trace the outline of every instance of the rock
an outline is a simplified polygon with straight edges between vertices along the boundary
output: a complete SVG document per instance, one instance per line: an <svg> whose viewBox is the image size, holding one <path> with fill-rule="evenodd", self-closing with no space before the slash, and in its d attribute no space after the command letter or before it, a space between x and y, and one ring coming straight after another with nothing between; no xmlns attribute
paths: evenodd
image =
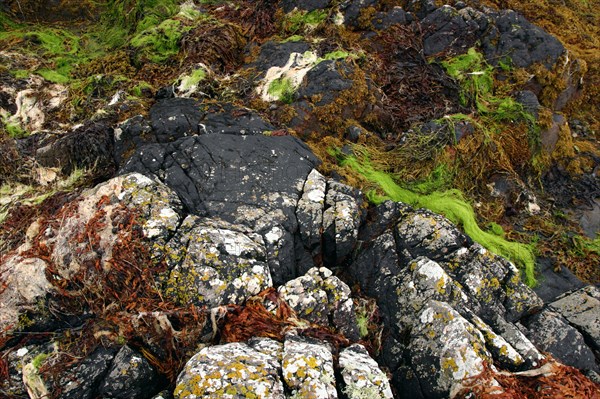
<svg viewBox="0 0 600 399"><path fill-rule="evenodd" d="M539 116L539 112L541 108L541 104L540 104L537 96L532 91L526 90L522 90L524 91L519 91L513 94L515 100L523 106L524 111L532 114L537 120Z"/></svg>
<svg viewBox="0 0 600 399"><path fill-rule="evenodd" d="M576 290L585 287L585 283L580 280L565 266L562 266L558 272L552 261L542 259L540 263L539 270L541 276L539 280L544 282L534 288L537 295L546 303L552 302L558 297L567 292Z"/></svg>
<svg viewBox="0 0 600 399"><path fill-rule="evenodd" d="M509 57L515 67L525 68L537 63L542 63L547 69L551 70L558 60L566 51L558 39L546 32L541 28L533 24L520 14L511 10L503 10L488 14L493 19L493 23L481 40L483 51L487 60L493 65L505 57Z"/></svg>
<svg viewBox="0 0 600 399"><path fill-rule="evenodd" d="M377 4L377 0L365 0L355 1L347 0L340 3L340 10L344 17L344 24L354 27L360 27L359 18L363 10L373 6Z"/></svg>
<svg viewBox="0 0 600 399"><path fill-rule="evenodd" d="M600 352L600 290L594 286L588 286L570 294L566 294L549 305L550 309L554 310L562 316L573 326L583 334L591 348Z"/></svg>
<svg viewBox="0 0 600 399"><path fill-rule="evenodd" d="M377 398L393 399L393 395L387 377L382 371L377 364L369 355L365 348L359 344L353 344L340 352L339 359L339 365L341 370L341 374L345 385L343 392L347 395L348 399Z"/></svg>
<svg viewBox="0 0 600 399"><path fill-rule="evenodd" d="M228 103L209 106L203 110L204 112L202 119L199 124L199 134L221 134L244 135L260 135L277 130L274 126L262 119L260 115L254 111L244 108L237 107Z"/></svg>
<svg viewBox="0 0 600 399"><path fill-rule="evenodd" d="M278 373L280 369L278 359L272 355L261 352L244 343L232 343L204 348L193 356L187 363L177 379L174 395L177 399L205 397L220 397L229 396L234 397L285 398L284 389ZM274 346L282 346L275 343Z"/></svg>
<svg viewBox="0 0 600 399"><path fill-rule="evenodd" d="M170 269L164 290L165 295L172 298L177 303L183 305L193 304L199 306L215 307L226 304L240 304L247 298L272 286L272 280L266 260L266 251L262 238L245 226L235 225L216 219L207 219L189 215L180 226L176 235L167 245L166 253L168 254Z"/></svg>
<svg viewBox="0 0 600 399"><path fill-rule="evenodd" d="M327 347L317 343L310 342L288 335L284 344L282 363L282 372L285 383L292 391L293 396L306 398L313 397L327 399L333 399L338 397L336 389L332 353Z"/></svg>
<svg viewBox="0 0 600 399"><path fill-rule="evenodd" d="M595 360L594 354L586 344L582 335L575 328L571 327L565 319L556 313L547 309L522 321L523 325L527 328L526 335L541 351L550 353L556 359L562 363L580 369L598 371L598 366Z"/></svg>
<svg viewBox="0 0 600 399"><path fill-rule="evenodd" d="M158 375L145 357L127 346L123 346L115 356L109 369L98 389L98 391L102 397L108 397L117 399L134 398L143 398L148 397L154 393L157 385Z"/></svg>
<svg viewBox="0 0 600 399"><path fill-rule="evenodd" d="M66 176L76 169L94 169L103 176L108 176L115 172L113 153L113 130L110 125L111 121L100 121L86 124L58 137L55 141L44 145L36 150L35 159L43 166L60 168Z"/></svg>
<svg viewBox="0 0 600 399"><path fill-rule="evenodd" d="M197 134L199 131L199 124L202 117L199 104L196 100L184 98L171 98L158 101L150 110L150 122L152 129L153 135L158 143L167 143L186 136Z"/></svg>
<svg viewBox="0 0 600 399"><path fill-rule="evenodd" d="M14 255L3 260L0 264L0 275L2 275L2 282L4 289L0 291L0 330L5 331L13 329L19 329L26 326L20 325L20 316L25 314L26 310L32 310L39 313L38 303L43 303L45 297L52 289L52 284L46 279L46 270L47 264L44 260L37 258L29 258L18 255Z"/></svg>
<svg viewBox="0 0 600 399"><path fill-rule="evenodd" d="M410 332L409 358L412 364L412 370L421 387L425 397L451 397L458 390L463 379L473 377L481 373L484 369L484 362L491 362L491 355L485 348L485 343L482 335L475 327L447 304L443 302L432 301L427 303L417 315L415 328Z"/></svg>
<svg viewBox="0 0 600 399"><path fill-rule="evenodd" d="M481 12L469 7L458 10L448 5L444 5L428 14L421 22L424 31L423 42L424 55L428 56L447 51L453 54L460 54L464 53L478 41L482 33L487 29L489 23L488 18Z"/></svg>
<svg viewBox="0 0 600 399"><path fill-rule="evenodd" d="M95 389L101 382L108 371L115 356L116 349L99 348L86 358L79 364L64 374L61 379L61 385L62 389L61 398L70 399L90 399L96 397Z"/></svg>
<svg viewBox="0 0 600 399"><path fill-rule="evenodd" d="M337 182L330 180L328 186L326 197L326 208L323 214L324 248L326 259L333 261L332 266L343 262L346 257L350 255L355 246L358 235L358 228L360 225L362 216L361 209L362 202L361 197L355 189Z"/></svg>
<svg viewBox="0 0 600 399"><path fill-rule="evenodd" d="M401 255L407 257L407 260L414 259L420 256L426 256L433 260L439 261L450 255L455 251L469 243L470 239L462 233L445 218L437 214L424 210L408 212L402 216L396 227L396 233L399 237L398 244L398 250Z"/></svg>
<svg viewBox="0 0 600 399"><path fill-rule="evenodd" d="M263 236L273 283L278 286L297 276L294 248L295 236L297 229L296 206L302 194L302 190L307 177L317 164L317 160L307 147L297 139L290 136L270 137L259 135L241 136L212 134L185 138L169 144L155 144L144 146L137 151L120 173L135 171L156 176L176 192L190 212L201 216L216 217L232 223L245 225Z"/></svg>
<svg viewBox="0 0 600 399"><path fill-rule="evenodd" d="M304 275L288 282L279 288L278 292L283 300L302 318L323 326L333 325L337 330L351 340L358 340L358 329L353 302L350 296L350 288L338 278L332 275L331 271L323 267L318 269L313 267Z"/></svg>
<svg viewBox="0 0 600 399"><path fill-rule="evenodd" d="M343 77L351 75L352 71L351 67L343 61L325 60L320 62L310 69L303 78L302 83L298 89L297 94L298 99L306 98L307 99L317 95L321 97L316 105L321 106L331 103L339 94L339 92L352 88L352 81Z"/></svg>
<svg viewBox="0 0 600 399"><path fill-rule="evenodd" d="M325 205L326 179L314 168L308 176L304 184L303 189L302 196L299 201L297 207L296 215L298 222L300 234L305 247L309 249L314 256L318 255L321 251L321 231L323 224L323 214Z"/></svg>

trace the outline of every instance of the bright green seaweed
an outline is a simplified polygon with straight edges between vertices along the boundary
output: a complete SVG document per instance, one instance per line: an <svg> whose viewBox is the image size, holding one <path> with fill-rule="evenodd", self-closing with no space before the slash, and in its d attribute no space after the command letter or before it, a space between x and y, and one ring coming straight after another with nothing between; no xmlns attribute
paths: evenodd
<svg viewBox="0 0 600 399"><path fill-rule="evenodd" d="M406 203L416 207L426 208L436 213L442 214L454 223L460 225L471 238L492 252L504 257L517 264L522 270L523 277L528 286L536 285L535 272L535 256L531 245L507 241L501 236L483 230L478 226L473 208L465 200L459 190L436 191L426 194L420 194L400 187L388 173L375 170L366 156L361 156L361 160L355 156L350 156L343 159L342 164L350 167L370 181L377 184L383 191L387 197L378 196L371 193L369 198L377 203L387 199Z"/></svg>

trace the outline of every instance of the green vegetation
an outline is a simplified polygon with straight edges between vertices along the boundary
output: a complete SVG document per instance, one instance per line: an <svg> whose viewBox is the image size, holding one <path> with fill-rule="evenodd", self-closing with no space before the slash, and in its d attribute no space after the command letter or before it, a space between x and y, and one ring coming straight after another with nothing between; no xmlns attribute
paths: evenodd
<svg viewBox="0 0 600 399"><path fill-rule="evenodd" d="M149 60L156 63L163 63L175 55L179 52L179 41L184 33L190 29L177 20L168 19L156 26L152 26L140 32L131 39L131 45L137 49L137 57L139 61L145 60Z"/></svg>
<svg viewBox="0 0 600 399"><path fill-rule="evenodd" d="M271 82L268 88L268 93L272 96L276 98L280 101L288 104L293 101L293 96L295 91L292 82L291 78L278 78Z"/></svg>
<svg viewBox="0 0 600 399"><path fill-rule="evenodd" d="M360 159L355 156L345 157L341 163L350 167L371 182L377 184L387 197L381 197L371 194L370 199L376 201L381 201L388 199L409 204L416 207L425 208L437 213L442 214L454 223L462 227L471 238L492 252L507 258L518 265L522 269L525 282L532 287L536 284L535 273L535 258L532 246L514 242L510 242L498 235L484 231L478 226L473 208L458 190L448 190L441 192L436 191L426 194L422 194L400 187L389 174L374 169L368 158L368 154L363 153Z"/></svg>
<svg viewBox="0 0 600 399"><path fill-rule="evenodd" d="M25 137L28 135L26 131L22 129L22 127L17 123L10 121L7 119L3 119L4 130L8 133L9 137L16 138L20 138Z"/></svg>
<svg viewBox="0 0 600 399"><path fill-rule="evenodd" d="M206 72L203 68L199 68L195 70L190 74L182 76L180 79L180 88L185 91L190 89L194 87L203 80L204 80L206 76Z"/></svg>
<svg viewBox="0 0 600 399"><path fill-rule="evenodd" d="M295 10L285 15L282 24L283 30L292 35L305 31L311 31L313 30L326 20L328 15L327 10L318 9L308 12L301 10Z"/></svg>
<svg viewBox="0 0 600 399"><path fill-rule="evenodd" d="M32 364L36 370L39 370L42 365L44 362L49 356L49 354L45 353L40 353L33 359Z"/></svg>

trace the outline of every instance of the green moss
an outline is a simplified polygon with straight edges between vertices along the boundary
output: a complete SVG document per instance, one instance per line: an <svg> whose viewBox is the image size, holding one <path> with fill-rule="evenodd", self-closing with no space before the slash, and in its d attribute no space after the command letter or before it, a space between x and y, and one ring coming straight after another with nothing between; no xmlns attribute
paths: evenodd
<svg viewBox="0 0 600 399"><path fill-rule="evenodd" d="M142 97L144 91L149 89L153 89L152 85L144 81L140 82L140 83L133 87L132 92L134 96L138 97Z"/></svg>
<svg viewBox="0 0 600 399"><path fill-rule="evenodd" d="M426 208L436 213L440 213L456 224L460 225L471 238L492 252L507 258L521 267L525 281L528 285L532 286L536 285L535 272L535 258L532 246L520 243L510 242L500 236L484 231L478 226L473 208L458 190L449 190L441 192L433 192L429 194L422 194L400 187L389 174L374 169L371 165L367 156L365 155L359 160L356 156L346 157L341 163L350 167L368 180L378 185L389 199L409 204L416 207ZM378 201L386 198L371 195L371 199Z"/></svg>
<svg viewBox="0 0 600 399"><path fill-rule="evenodd" d="M278 78L271 82L268 88L268 93L280 101L288 104L293 101L293 96L295 91L292 82L291 78Z"/></svg>
<svg viewBox="0 0 600 399"><path fill-rule="evenodd" d="M29 77L30 73L28 70L18 69L20 70L17 70L11 71L11 75L17 79L24 79Z"/></svg>
<svg viewBox="0 0 600 399"><path fill-rule="evenodd" d="M308 12L297 9L285 15L283 19L282 26L285 31L289 33L294 34L301 31L312 30L314 29L326 19L328 14L326 10L318 9Z"/></svg>
<svg viewBox="0 0 600 399"><path fill-rule="evenodd" d="M141 32L132 38L131 45L137 49L137 54L138 62L146 59L156 63L162 63L174 56L179 52L179 45L178 43L185 31L189 30L189 27L184 27L180 21L168 19L164 21L157 26L153 26Z"/></svg>
<svg viewBox="0 0 600 399"><path fill-rule="evenodd" d="M185 75L180 78L180 85L182 90L188 90L194 87L206 77L206 72L203 68L199 68L195 70L189 75Z"/></svg>
<svg viewBox="0 0 600 399"><path fill-rule="evenodd" d="M54 83L64 84L69 83L70 79L69 77L54 70L46 69L41 69L36 71L36 73L48 81Z"/></svg>
<svg viewBox="0 0 600 399"><path fill-rule="evenodd" d="M49 354L45 353L40 353L33 359L32 363L35 369L38 370L49 356Z"/></svg>
<svg viewBox="0 0 600 399"><path fill-rule="evenodd" d="M4 128L6 132L10 137L15 138L22 138L27 136L28 134L18 123L7 121L9 120L4 120Z"/></svg>

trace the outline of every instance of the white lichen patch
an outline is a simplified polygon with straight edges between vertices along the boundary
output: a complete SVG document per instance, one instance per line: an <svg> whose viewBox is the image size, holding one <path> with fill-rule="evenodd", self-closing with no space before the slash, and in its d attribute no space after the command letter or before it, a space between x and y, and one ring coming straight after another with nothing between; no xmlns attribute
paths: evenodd
<svg viewBox="0 0 600 399"><path fill-rule="evenodd" d="M300 85L305 76L316 64L318 60L317 53L310 51L301 54L295 52L290 54L288 61L283 67L272 66L267 72L264 78L257 88L257 92L261 97L263 101L271 102L280 100L280 95L269 89L272 87L273 82L286 80L290 85L293 90L297 89Z"/></svg>
<svg viewBox="0 0 600 399"><path fill-rule="evenodd" d="M384 399L393 398L393 396L389 382L385 373L379 367L376 361L371 358L365 348L359 344L354 344L340 352L339 359L339 364L344 382L346 386L343 390L349 399L357 399L370 398L375 399L379 398Z"/></svg>
<svg viewBox="0 0 600 399"><path fill-rule="evenodd" d="M296 397L317 398L328 399L337 398L333 365L333 357L331 352L326 346L301 341L298 339L288 337L284 345L282 368L284 381Z"/></svg>
<svg viewBox="0 0 600 399"><path fill-rule="evenodd" d="M178 234L168 244L171 261L171 268L166 284L165 293L181 304L193 304L214 307L224 304L239 304L249 297L273 285L269 268L266 262L266 251L261 237L244 226L234 225L218 219L205 219L190 215L183 222Z"/></svg>
<svg viewBox="0 0 600 399"><path fill-rule="evenodd" d="M259 351L244 343L232 343L221 345L204 348L190 359L177 379L174 397L178 399L192 399L208 397L230 398L241 397L252 398L281 399L285 398L283 385L279 377L279 363L276 358Z"/></svg>

